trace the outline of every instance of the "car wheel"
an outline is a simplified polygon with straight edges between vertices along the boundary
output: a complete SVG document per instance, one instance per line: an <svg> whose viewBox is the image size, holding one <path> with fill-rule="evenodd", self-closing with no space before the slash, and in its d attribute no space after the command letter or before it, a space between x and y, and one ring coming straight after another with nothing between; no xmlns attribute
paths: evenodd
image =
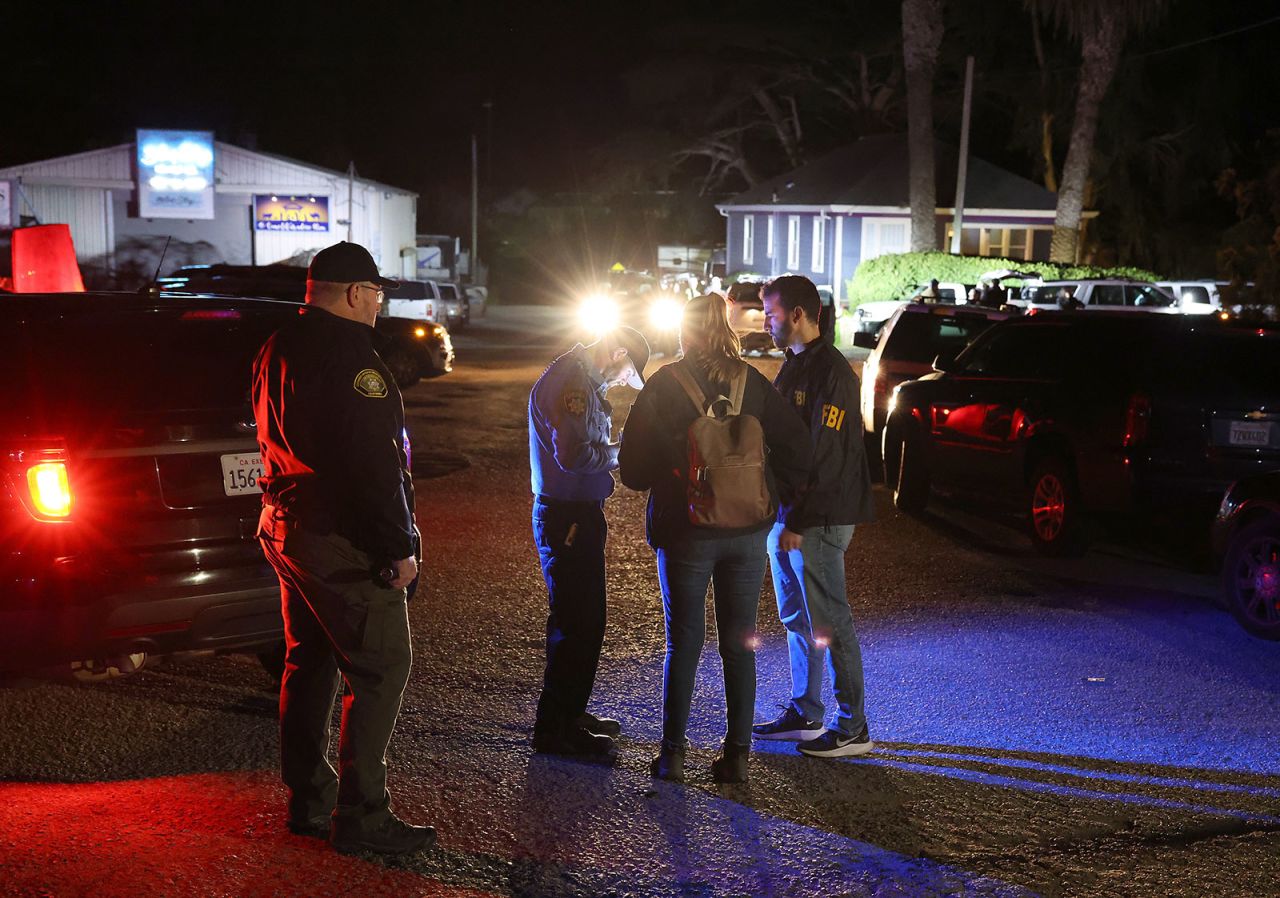
<svg viewBox="0 0 1280 898"><path fill-rule="evenodd" d="M873 482L880 482L884 480L885 473L881 451L883 431L864 432L864 449L868 463L869 472Z"/></svg>
<svg viewBox="0 0 1280 898"><path fill-rule="evenodd" d="M911 423L900 427L894 440L886 440L886 452L893 452L895 457L893 480L886 480L893 488L893 501L898 510L917 516L924 511L928 501L930 489L930 477L924 457L924 447L917 427ZM889 465L886 461L886 479L888 475Z"/></svg>
<svg viewBox="0 0 1280 898"><path fill-rule="evenodd" d="M1052 557L1077 557L1084 554L1087 545L1084 530L1080 496L1073 469L1063 460L1055 457L1044 459L1037 464L1031 477L1029 504L1029 530L1034 547L1041 554Z"/></svg>
<svg viewBox="0 0 1280 898"><path fill-rule="evenodd" d="M419 363L407 350L392 347L383 356L383 360L396 383L402 390L417 383L420 378Z"/></svg>
<svg viewBox="0 0 1280 898"><path fill-rule="evenodd" d="M1228 609L1244 629L1255 636L1270 640L1280 640L1280 517L1271 516L1251 523L1241 528L1232 538L1228 546L1223 571L1223 586Z"/></svg>

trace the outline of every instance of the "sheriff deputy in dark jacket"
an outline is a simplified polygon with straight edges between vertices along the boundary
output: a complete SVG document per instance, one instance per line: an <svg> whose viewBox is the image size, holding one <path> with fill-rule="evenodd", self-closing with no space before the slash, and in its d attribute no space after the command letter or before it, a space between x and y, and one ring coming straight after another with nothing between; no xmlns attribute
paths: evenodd
<svg viewBox="0 0 1280 898"><path fill-rule="evenodd" d="M755 738L796 741L802 754L821 757L843 757L864 754L872 749L864 708L864 685L861 653L846 593L844 557L856 525L874 520L871 487L858 409L859 383L844 355L821 336L819 325L820 297L814 284L803 276L782 276L762 287L765 326L777 347L786 350L786 357L773 385L809 425L814 460L807 487L796 502L782 507L769 539L769 556L780 618L788 633L793 697L779 718L753 727ZM821 695L824 661L830 662L838 711L824 730L824 708Z"/></svg>
<svg viewBox="0 0 1280 898"><path fill-rule="evenodd" d="M532 388L528 404L533 533L549 595L549 610L546 627L546 664L532 740L535 752L611 759L616 750L613 739L622 729L617 720L597 717L587 711L603 641L606 613L605 546L608 532L602 504L615 488L612 472L617 466L618 445L611 441L611 405L604 396L609 388L626 384L640 390L650 350L644 336L630 327L617 327L587 347L579 344L550 364Z"/></svg>
<svg viewBox="0 0 1280 898"><path fill-rule="evenodd" d="M406 463L404 417L401 395L375 348L374 325L385 289L396 283L380 276L375 261L363 247L343 242L317 253L309 269L306 302L297 319L271 336L254 363L253 400L264 470L260 541L280 580L287 649L280 704L282 777L289 791L288 827L297 834L329 838L338 851L398 854L429 847L436 837L433 828L406 824L391 813L385 759L411 665L406 589L417 578L413 485ZM329 725L341 672L350 693L344 704L337 774L328 761Z"/></svg>

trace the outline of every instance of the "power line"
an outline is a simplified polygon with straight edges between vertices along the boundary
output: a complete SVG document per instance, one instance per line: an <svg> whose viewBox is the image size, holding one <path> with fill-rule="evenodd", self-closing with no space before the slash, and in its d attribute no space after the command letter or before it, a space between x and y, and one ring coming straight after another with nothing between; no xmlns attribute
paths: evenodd
<svg viewBox="0 0 1280 898"><path fill-rule="evenodd" d="M1218 34L1157 49L1125 56L1120 59L1120 65L1133 61L1179 51L1197 46L1222 40L1233 36L1262 28L1280 22L1280 14ZM985 81L992 81L1006 79L1022 79L1032 76L1057 74L1079 70L1081 63L1044 69L1032 69L1016 72L978 73L978 79Z"/></svg>

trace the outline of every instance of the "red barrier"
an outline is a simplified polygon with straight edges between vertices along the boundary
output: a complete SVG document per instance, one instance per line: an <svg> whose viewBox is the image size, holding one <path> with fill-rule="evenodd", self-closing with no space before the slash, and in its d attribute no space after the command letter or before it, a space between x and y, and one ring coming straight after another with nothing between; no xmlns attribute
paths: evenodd
<svg viewBox="0 0 1280 898"><path fill-rule="evenodd" d="M19 293L67 292L82 292L85 290L68 224L48 224L16 229L12 232L12 291Z"/></svg>

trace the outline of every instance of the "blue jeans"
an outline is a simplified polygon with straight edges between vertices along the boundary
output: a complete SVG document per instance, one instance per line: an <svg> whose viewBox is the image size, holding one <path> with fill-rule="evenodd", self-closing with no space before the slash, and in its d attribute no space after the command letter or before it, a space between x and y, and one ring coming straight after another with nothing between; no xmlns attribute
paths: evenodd
<svg viewBox="0 0 1280 898"><path fill-rule="evenodd" d="M663 743L666 748L684 750L696 670L705 638L705 602L708 585L712 585L727 708L726 744L750 746L755 697L755 638L756 614L765 567L765 531L744 536L691 540L680 546L658 550L657 563L664 606L667 645L664 669L663 708Z"/></svg>
<svg viewBox="0 0 1280 898"><path fill-rule="evenodd" d="M864 704L864 678L861 652L846 594L844 556L854 531L854 525L805 528L801 549L782 553L778 544L784 525L778 522L769 535L768 550L780 619L787 631L792 683L792 707L807 720L822 721L825 713L821 695L824 663L830 668L838 711L827 728L855 737L866 724Z"/></svg>

